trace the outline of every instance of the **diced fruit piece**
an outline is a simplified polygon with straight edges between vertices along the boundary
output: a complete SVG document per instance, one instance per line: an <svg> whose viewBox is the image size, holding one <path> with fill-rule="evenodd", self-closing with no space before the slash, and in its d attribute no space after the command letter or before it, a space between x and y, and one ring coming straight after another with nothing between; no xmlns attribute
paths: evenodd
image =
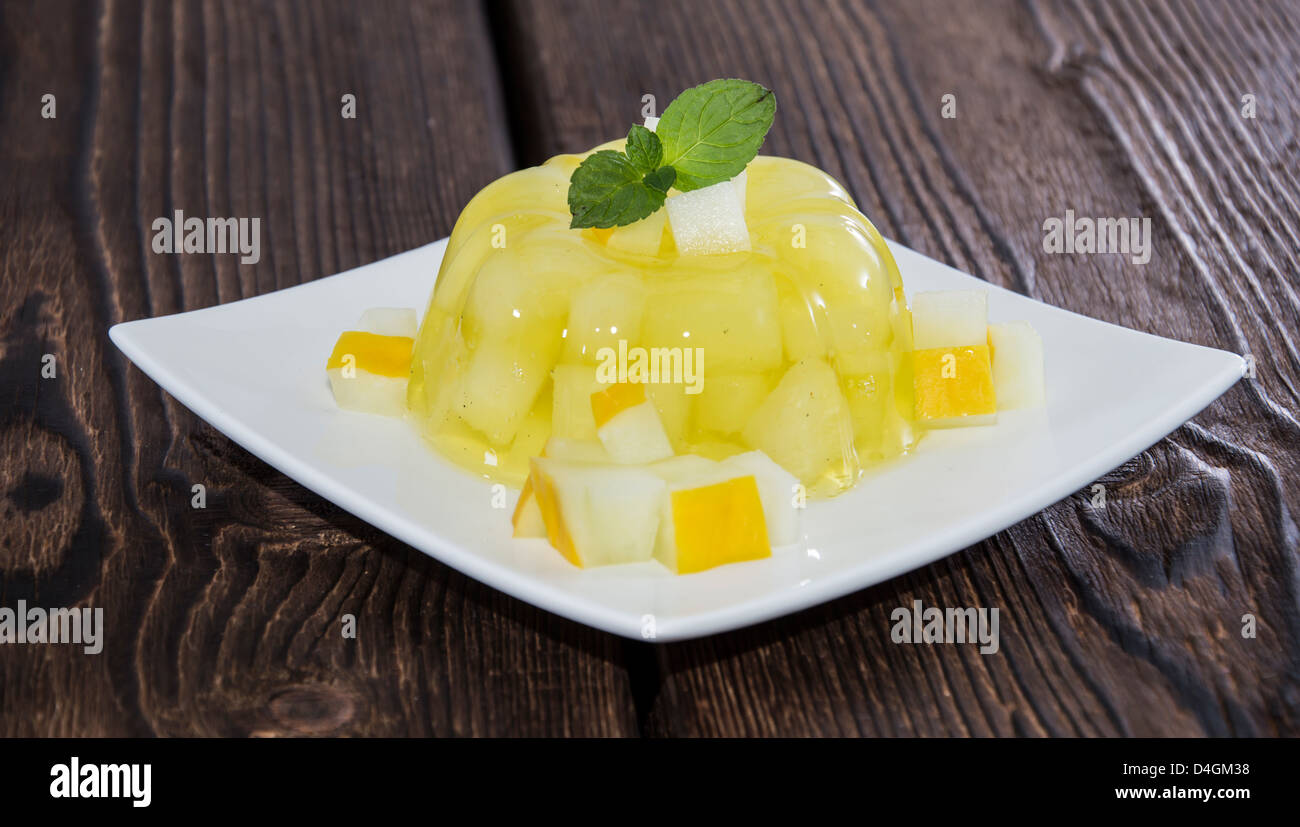
<svg viewBox="0 0 1300 827"><path fill-rule="evenodd" d="M640 464L652 462L672 456L673 450L655 407L646 394L646 385L638 383L617 383L591 395L590 401L598 437L614 461L621 464Z"/></svg>
<svg viewBox="0 0 1300 827"><path fill-rule="evenodd" d="M571 439L553 436L546 442L542 455L547 458L553 458L567 461L600 464L608 464L612 461L603 445L596 439Z"/></svg>
<svg viewBox="0 0 1300 827"><path fill-rule="evenodd" d="M583 280L584 267L590 266L590 254L582 248L566 248L555 244L535 242L528 245L531 257L528 278L521 277L518 260L514 255L497 254L486 257L468 290L461 317L461 330L471 348L484 340L514 340L520 346L539 347L541 342L558 344L572 296Z"/></svg>
<svg viewBox="0 0 1300 827"><path fill-rule="evenodd" d="M601 428L612 419L628 409L647 402L646 385L642 383L619 382L608 385L590 395L589 402L597 429Z"/></svg>
<svg viewBox="0 0 1300 827"><path fill-rule="evenodd" d="M930 428L939 428L991 424L996 420L996 400L988 346L983 344L972 347L955 347L918 350L912 353L916 417L919 423Z"/></svg>
<svg viewBox="0 0 1300 827"><path fill-rule="evenodd" d="M737 199L741 207L743 216L747 201L747 186L748 170L747 168L738 175L732 179L732 183L735 188Z"/></svg>
<svg viewBox="0 0 1300 827"><path fill-rule="evenodd" d="M667 220L667 211L657 210L649 216L633 223L615 228L606 241L607 247L626 253L649 256L659 255Z"/></svg>
<svg viewBox="0 0 1300 827"><path fill-rule="evenodd" d="M668 219L678 251L681 255L711 255L747 251L752 249L743 206L734 181L725 181L718 184L671 196L665 201Z"/></svg>
<svg viewBox="0 0 1300 827"><path fill-rule="evenodd" d="M722 434L731 434L741 431L749 418L766 396L770 389L768 381L763 374L742 373L709 376L697 401L696 416L699 427Z"/></svg>
<svg viewBox="0 0 1300 827"><path fill-rule="evenodd" d="M812 489L831 493L853 483L857 469L850 414L835 371L823 360L807 359L793 365L750 418L742 433L747 444L762 451Z"/></svg>
<svg viewBox="0 0 1300 827"><path fill-rule="evenodd" d="M596 440L596 426L592 416L591 395L604 387L596 378L595 366L560 364L552 371L553 383L552 434L558 438Z"/></svg>
<svg viewBox="0 0 1300 827"><path fill-rule="evenodd" d="M550 373L558 346L557 338L546 342L493 339L483 341L472 352L462 379L459 394L453 403L455 412L467 423L483 434L492 445L505 446L512 442L521 424L533 405Z"/></svg>
<svg viewBox="0 0 1300 827"><path fill-rule="evenodd" d="M799 519L800 509L795 507L796 500L800 498L799 481L761 451L752 451L725 458L721 464L742 474L752 474L756 481L763 509L769 539L771 546L780 546L796 542L799 538Z"/></svg>
<svg viewBox="0 0 1300 827"><path fill-rule="evenodd" d="M652 557L666 489L665 481L646 469L623 466L598 466L547 458L533 458L530 477L551 545L574 564L583 567L647 561Z"/></svg>
<svg viewBox="0 0 1300 827"><path fill-rule="evenodd" d="M1040 336L1028 322L1020 321L990 325L988 332L991 353L993 382L999 410L1041 407L1045 402L1043 345Z"/></svg>
<svg viewBox="0 0 1300 827"><path fill-rule="evenodd" d="M654 557L675 573L683 574L701 571L724 564L769 557L771 552L761 499L754 475L743 475L717 480L715 472L708 472L703 481L671 483L663 505L663 514L655 544Z"/></svg>
<svg viewBox="0 0 1300 827"><path fill-rule="evenodd" d="M629 273L614 273L592 279L575 289L571 301L564 336L564 361L594 364L599 360L598 351L606 346L617 350L619 340L635 342L640 338L641 323L646 300L645 289L637 277Z"/></svg>
<svg viewBox="0 0 1300 827"><path fill-rule="evenodd" d="M406 393L414 340L410 337L384 336L362 331L345 331L339 338L327 362L326 369L336 403L343 409L390 416L402 416L406 409Z"/></svg>
<svg viewBox="0 0 1300 827"><path fill-rule="evenodd" d="M656 131L660 118L652 116L646 116L644 120L644 127L652 132Z"/></svg>
<svg viewBox="0 0 1300 827"><path fill-rule="evenodd" d="M648 298L642 326L642 345L648 348L693 349L693 370L699 374L706 369L712 373L761 372L777 367L782 362L782 341L776 284L771 268L756 261L747 266L710 273L708 278L657 278L655 292Z"/></svg>
<svg viewBox="0 0 1300 827"><path fill-rule="evenodd" d="M357 325L358 330L374 333L379 335L408 337L414 339L418 331L418 318L415 310L410 308L380 307L364 310Z"/></svg>
<svg viewBox="0 0 1300 827"><path fill-rule="evenodd" d="M531 477L526 480L512 516L513 538L547 538L545 523L532 486Z"/></svg>
<svg viewBox="0 0 1300 827"><path fill-rule="evenodd" d="M987 292L982 290L954 290L916 293L912 299L913 348L919 350L985 345L987 341Z"/></svg>

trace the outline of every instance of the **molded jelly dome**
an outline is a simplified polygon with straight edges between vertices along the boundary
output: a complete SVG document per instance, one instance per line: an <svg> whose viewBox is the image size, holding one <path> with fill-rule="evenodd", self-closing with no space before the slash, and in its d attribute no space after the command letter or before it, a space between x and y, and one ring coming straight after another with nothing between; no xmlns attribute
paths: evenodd
<svg viewBox="0 0 1300 827"><path fill-rule="evenodd" d="M867 465L904 453L914 442L909 366L911 327L898 268L882 238L838 182L811 165L762 155L749 164L742 194L752 251L713 255L678 255L664 209L628 228L572 230L566 197L571 174L585 155L561 155L491 183L469 202L455 225L414 350L408 404L419 426L443 455L483 476L518 486L527 474L529 457L540 455L548 437L595 438L589 395L600 388L596 368L613 353L660 356L659 364L697 369L696 383L686 368L647 386L676 452L717 457L759 448L800 479L814 495L831 496L853 485ZM622 148L620 140L598 148Z"/></svg>

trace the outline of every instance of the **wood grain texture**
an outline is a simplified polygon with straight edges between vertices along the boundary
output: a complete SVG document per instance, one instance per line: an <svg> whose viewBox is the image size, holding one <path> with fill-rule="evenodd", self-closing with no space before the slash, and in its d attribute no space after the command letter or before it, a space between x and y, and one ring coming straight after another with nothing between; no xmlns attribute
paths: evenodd
<svg viewBox="0 0 1300 827"><path fill-rule="evenodd" d="M1295 513L1300 504L1300 277L1297 3L921 2L506 0L502 2L3 2L0 6L0 583L0 605L103 606L108 642L98 657L55 646L0 648L0 735L624 735L1295 735L1300 733L1300 600ZM728 74L773 86L781 105L766 151L811 161L841 179L884 234L982 278L1077 312L1154 333L1254 355L1258 371L1190 423L1104 478L1105 508L1081 493L952 558L824 606L737 633L661 647L623 642L531 608L460 576L320 500L229 442L127 364L105 336L111 323L218 304L327 275L443 237L472 193L507 170L622 135L651 92L662 107L683 87ZM999 607L1001 652L890 643L890 612L917 599L926 605ZM178 208L193 216L261 216L263 259L152 254L150 222ZM1044 254L1041 222L1068 209L1090 216L1151 216L1153 260ZM339 117L341 94L357 95L357 119ZM43 93L57 94L58 118L39 117ZM940 96L956 95L958 117L940 118ZM193 484L207 486L207 509L189 507ZM356 615L358 638L341 638L342 615ZM1239 635L1246 613L1258 616L1258 638ZM56 357L57 378L40 378L44 355ZM1240 117L1245 94L1256 96L1257 118Z"/></svg>
<svg viewBox="0 0 1300 827"><path fill-rule="evenodd" d="M471 3L134 3L6 3L0 13L0 316L0 485L0 605L103 606L107 644L97 657L66 646L6 646L0 653L0 735L168 735L623 734L637 725L619 641L548 615L462 577L320 500L235 446L165 394L112 348L105 331L115 322L204 307L329 275L443 237L474 191L514 167L485 16ZM150 251L151 221L180 208L192 216L261 217L262 261L244 266L233 256L166 256ZM41 94L57 95L57 119L41 119ZM357 119L339 116L343 93L357 95ZM40 379L43 354L56 355L57 378ZM206 509L191 508L191 486L206 485ZM345 614L356 616L356 639L341 636Z"/></svg>
<svg viewBox="0 0 1300 827"><path fill-rule="evenodd" d="M658 648L659 688L642 717L655 734L1152 735L1293 735L1300 731L1300 607L1296 577L1300 463L1297 244L1296 42L1294 4L1128 3L768 2L513 4L506 17L518 62L509 77L532 104L513 116L542 137L533 157L578 150L622 133L649 92L663 105L684 87L722 74L748 77L774 87L781 107L765 151L816 163L843 181L886 235L987 280L1084 314L1158 334L1254 355L1259 370L1185 427L1103 479L1108 504L1097 509L1083 492L950 559L823 607L739 633ZM918 599L928 606L1000 607L1002 651L990 657L961 646L901 646L890 643L890 611ZM1042 221L1068 209L1089 216L1151 216L1154 232L1152 261L1140 266L1120 256L1061 256L1042 252ZM1259 618L1257 639L1239 634L1247 612ZM941 97L956 95L958 117L941 118ZM1258 118L1240 116L1245 94L1257 96Z"/></svg>

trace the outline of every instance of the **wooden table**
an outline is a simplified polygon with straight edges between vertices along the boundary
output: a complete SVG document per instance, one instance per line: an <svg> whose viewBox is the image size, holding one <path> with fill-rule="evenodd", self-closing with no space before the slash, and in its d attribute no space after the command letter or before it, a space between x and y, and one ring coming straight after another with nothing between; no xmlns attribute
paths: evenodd
<svg viewBox="0 0 1300 827"><path fill-rule="evenodd" d="M98 657L59 645L0 648L0 735L1294 735L1300 732L1300 611L1296 513L1300 513L1300 105L1300 4L1245 2L684 2L225 2L5 0L0 22L0 604L104 606L108 641ZM715 638L662 646L621 640L550 615L465 578L330 505L255 459L162 392L108 343L110 324L263 294L391 255L447 235L465 201L497 175L623 134L651 92L661 108L683 87L718 76L744 76L775 88L781 107L765 151L813 162L843 181L884 234L989 281L1070 310L1137 329L1253 356L1257 372L1171 436L1107 476L1104 508L1085 490L987 541L924 569L797 615ZM1001 607L1001 652L982 657L972 647L892 645L889 612L917 598L927 605ZM151 253L152 221L179 208L194 216L261 216L263 259ZM1068 209L1090 216L1151 216L1153 260L1043 253L1043 221ZM190 508L193 484L207 486L207 509ZM345 613L357 617L356 640L338 634ZM356 119L341 118L342 95L356 95ZM55 355L56 379L40 378L44 354ZM41 117L43 94L55 94L56 118ZM1244 614L1257 617L1257 637L1242 638ZM956 118L942 117L946 94L955 95Z"/></svg>

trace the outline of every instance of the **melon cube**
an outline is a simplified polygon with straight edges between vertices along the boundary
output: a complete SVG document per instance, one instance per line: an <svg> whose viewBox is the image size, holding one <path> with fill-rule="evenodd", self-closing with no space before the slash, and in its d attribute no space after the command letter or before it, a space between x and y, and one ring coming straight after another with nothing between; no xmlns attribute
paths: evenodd
<svg viewBox="0 0 1300 827"><path fill-rule="evenodd" d="M326 365L327 374L336 403L343 409L389 416L401 416L405 413L407 390L414 339L410 337L387 336L361 331L345 331L338 339Z"/></svg>
<svg viewBox="0 0 1300 827"><path fill-rule="evenodd" d="M462 420L483 434L492 445L507 446L512 442L521 424L541 392L554 364L559 347L559 338L542 336L521 340L512 338L484 340L470 355L453 408Z"/></svg>
<svg viewBox="0 0 1300 827"><path fill-rule="evenodd" d="M547 458L533 458L530 477L551 545L574 564L583 567L648 561L652 558L666 490L664 480L646 469L627 466L599 466Z"/></svg>
<svg viewBox="0 0 1300 827"><path fill-rule="evenodd" d="M1041 407L1045 401L1044 361L1042 340L1034 328L1027 322L1020 321L990 325L988 332L992 362L993 383L995 388L998 408L1004 410Z"/></svg>
<svg viewBox="0 0 1300 827"><path fill-rule="evenodd" d="M953 290L916 293L912 301L913 348L919 350L985 345L987 341L987 292L982 290Z"/></svg>
<svg viewBox="0 0 1300 827"><path fill-rule="evenodd" d="M609 347L617 351L619 339L634 343L639 340L646 297L646 292L638 277L629 273L612 273L591 280L574 289L564 333L564 361L594 364L600 360L598 353L601 348Z"/></svg>
<svg viewBox="0 0 1300 827"><path fill-rule="evenodd" d="M825 480L836 490L853 482L857 466L850 412L835 371L823 360L807 359L792 365L750 419L741 433L747 444L762 451L811 488L816 487L820 490L828 486L816 484Z"/></svg>
<svg viewBox="0 0 1300 827"><path fill-rule="evenodd" d="M698 572L724 564L764 558L771 555L762 502L754 475L722 475L711 469L700 478L670 484L663 502L661 519L653 556L677 575Z"/></svg>
<svg viewBox="0 0 1300 827"><path fill-rule="evenodd" d="M653 462L672 456L673 450L655 407L648 399L644 383L617 383L593 394L590 399L597 436L614 462L622 464L641 464Z"/></svg>
<svg viewBox="0 0 1300 827"><path fill-rule="evenodd" d="M912 353L915 413L918 422L929 428L943 428L991 424L996 421L997 407L988 345L980 345L971 347L954 347L917 350Z"/></svg>
<svg viewBox="0 0 1300 827"><path fill-rule="evenodd" d="M679 253L685 255L712 255L748 251L752 248L745 218L743 203L734 181L725 181L718 184L672 195L665 202L669 224Z"/></svg>

